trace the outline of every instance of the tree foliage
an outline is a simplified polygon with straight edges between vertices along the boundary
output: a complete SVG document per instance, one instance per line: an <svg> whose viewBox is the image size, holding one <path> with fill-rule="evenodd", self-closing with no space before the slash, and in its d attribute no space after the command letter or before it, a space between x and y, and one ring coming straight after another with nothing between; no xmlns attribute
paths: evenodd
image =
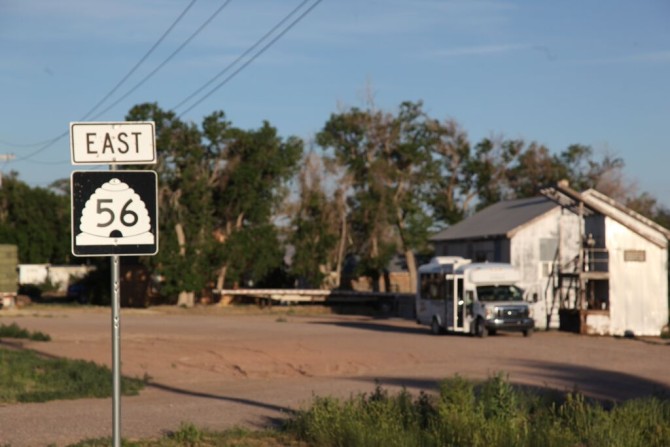
<svg viewBox="0 0 670 447"><path fill-rule="evenodd" d="M400 106L396 114L376 110L372 105L365 110L354 108L339 114L333 114L317 137L318 144L332 151L336 160L343 165L352 178L352 190L349 196L349 203L354 255L358 258L362 273L369 275L375 280L382 275L392 256L398 251L406 257L411 278L417 273L413 253L425 244L430 221L424 206L428 189L428 170L430 165L429 136L421 103L404 102Z"/></svg>
<svg viewBox="0 0 670 447"><path fill-rule="evenodd" d="M19 262L24 263L48 263L61 264L68 263L71 257L70 252L70 210L69 197L43 188L32 188L20 180L15 172L3 177L0 192L0 242L18 245Z"/></svg>
<svg viewBox="0 0 670 447"><path fill-rule="evenodd" d="M312 151L305 157L302 168L298 174L298 181L297 202L290 207L289 212L292 216L291 221L291 227L289 239L294 250L291 266L292 272L309 287L322 287L329 273L337 270L339 259L339 243L344 235L342 231L342 224L346 225L346 218L340 210L339 192L330 198L323 183L323 161Z"/></svg>
<svg viewBox="0 0 670 447"><path fill-rule="evenodd" d="M302 141L293 137L284 140L278 134L276 129L265 122L257 129L245 130L234 127L220 110L204 118L201 128L183 122L172 112L163 111L155 104L142 104L133 108L128 115L127 120L153 120L156 124L158 158L161 246L158 256L151 260L155 268L165 279L165 291L171 295L179 293L197 293L218 278L217 288L224 287L227 274L230 282L239 284L249 280L257 281L274 269L281 266L283 255L272 219L286 192L285 185L294 175L302 150Z"/></svg>
<svg viewBox="0 0 670 447"><path fill-rule="evenodd" d="M414 255L428 249L429 231L458 222L477 210L501 200L537 196L542 188L566 179L575 190L596 189L665 226L670 226L670 211L647 193L638 193L633 182L625 180L623 160L608 154L597 156L591 147L574 143L559 153L537 142L492 137L473 142L454 119L436 120L425 111L421 102L403 102L393 111L378 110L370 101L365 108L353 107L331 115L315 138L323 153L303 157L303 141L295 137L283 138L271 124L263 121L257 129L236 128L221 110L204 117L200 125L182 121L174 112L162 110L156 103L139 104L130 110L126 119L155 121L158 158L156 169L159 180L159 254L142 260L163 279L163 292L173 300L184 294L196 295L204 289L257 284L272 286L275 280L287 285L294 276L310 287L337 287L344 259L357 259L358 273L380 280L394 255L404 255L412 279L417 270ZM0 242L18 244L21 263L70 263L70 212L67 180L57 182L49 189L27 187L14 173L4 178L0 194ZM288 243L294 248L290 265L285 264ZM374 286L384 286L382 281L373 281Z"/></svg>

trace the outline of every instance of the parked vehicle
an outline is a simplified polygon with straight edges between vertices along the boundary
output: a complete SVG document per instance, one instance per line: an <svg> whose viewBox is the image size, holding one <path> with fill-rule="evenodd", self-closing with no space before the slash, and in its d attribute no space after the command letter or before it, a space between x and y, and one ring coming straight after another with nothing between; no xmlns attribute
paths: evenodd
<svg viewBox="0 0 670 447"><path fill-rule="evenodd" d="M531 335L534 329L534 324L529 303L525 301L523 291L517 285L520 279L520 273L511 264L497 263L473 263L469 260L461 257L435 257L429 263L419 267L417 292L415 300L417 323L430 326L432 333L437 334L448 332L473 334L481 337L501 331L521 331L525 337Z"/></svg>

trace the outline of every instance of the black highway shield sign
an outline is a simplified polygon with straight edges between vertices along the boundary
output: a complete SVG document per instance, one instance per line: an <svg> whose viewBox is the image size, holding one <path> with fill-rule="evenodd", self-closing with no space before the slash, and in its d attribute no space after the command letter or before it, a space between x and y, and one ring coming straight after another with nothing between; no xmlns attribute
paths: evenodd
<svg viewBox="0 0 670 447"><path fill-rule="evenodd" d="M74 171L71 176L72 232L72 253L76 256L147 255L155 255L158 250L157 174L153 171Z"/></svg>

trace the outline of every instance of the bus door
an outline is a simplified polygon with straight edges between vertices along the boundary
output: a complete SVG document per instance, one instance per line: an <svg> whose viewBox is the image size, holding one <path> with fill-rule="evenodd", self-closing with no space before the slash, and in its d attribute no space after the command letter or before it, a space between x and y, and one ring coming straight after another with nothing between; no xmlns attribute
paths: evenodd
<svg viewBox="0 0 670 447"><path fill-rule="evenodd" d="M444 325L446 329L453 330L456 326L457 313L456 308L457 302L455 294L455 283L453 274L445 274L444 293L445 304Z"/></svg>
<svg viewBox="0 0 670 447"><path fill-rule="evenodd" d="M456 320L456 327L462 330L464 326L465 315L467 307L465 300L464 291L464 286L463 277L461 276L456 278L455 285L455 294L457 303L456 312L457 313Z"/></svg>

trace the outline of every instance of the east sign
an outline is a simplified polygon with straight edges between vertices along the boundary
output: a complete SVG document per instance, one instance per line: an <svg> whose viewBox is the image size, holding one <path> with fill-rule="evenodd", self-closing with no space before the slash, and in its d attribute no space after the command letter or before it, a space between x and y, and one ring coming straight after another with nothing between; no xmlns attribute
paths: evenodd
<svg viewBox="0 0 670 447"><path fill-rule="evenodd" d="M143 122L70 122L70 134L71 160L73 165L126 164L156 164L155 137L155 129L154 122Z"/></svg>

